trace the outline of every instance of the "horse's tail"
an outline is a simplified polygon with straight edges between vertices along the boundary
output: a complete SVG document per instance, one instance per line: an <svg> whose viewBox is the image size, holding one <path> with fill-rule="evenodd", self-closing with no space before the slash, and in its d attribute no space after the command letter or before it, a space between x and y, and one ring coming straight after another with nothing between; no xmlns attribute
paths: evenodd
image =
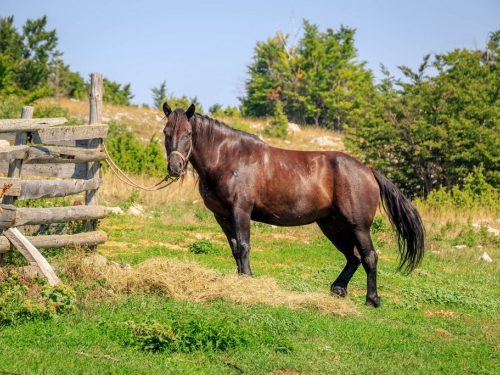
<svg viewBox="0 0 500 375"><path fill-rule="evenodd" d="M405 273L409 273L420 264L424 255L424 229L420 215L412 204L392 182L376 171L372 171L380 189L380 193L384 209L388 216L392 226L396 229L400 256L400 263L398 267L398 271L404 269Z"/></svg>

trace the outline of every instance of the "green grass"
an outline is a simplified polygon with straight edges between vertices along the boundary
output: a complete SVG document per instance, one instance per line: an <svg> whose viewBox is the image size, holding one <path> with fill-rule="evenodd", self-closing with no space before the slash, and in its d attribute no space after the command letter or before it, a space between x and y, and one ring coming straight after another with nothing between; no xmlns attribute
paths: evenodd
<svg viewBox="0 0 500 375"><path fill-rule="evenodd" d="M351 281L348 297L357 305L359 314L350 316L324 315L312 310L295 310L264 305L249 305L223 300L203 304L140 294L105 296L106 281L85 287L75 286L80 301L75 311L52 319L0 327L0 370L26 374L151 374L155 373L178 374L202 373L207 374L303 374L466 374L500 374L500 240L460 222L428 223L428 252L422 265L408 277L395 272L397 264L396 242L389 227L379 220L373 234L376 247L380 252L378 280L382 306L377 309L364 307L366 276L361 267ZM161 217L148 219L125 216L110 216L101 222L101 229L106 231L112 244L100 247L99 251L117 262L136 264L153 257L163 257L195 262L223 273L234 273L235 264L222 231L203 208L197 208L194 221L187 222L183 219L186 209L170 207ZM299 228L274 228L260 224L252 224L252 270L256 276L272 276L285 289L303 292L327 290L344 265L344 259L314 226ZM187 250L197 241L196 233L208 236L222 251L195 253ZM170 330L175 334L175 345L165 344L161 333ZM478 262L477 258L485 250L495 261L491 263ZM130 327L146 327L142 336ZM152 343L159 349L154 351L143 349ZM458 244L468 244L466 249L454 248ZM152 327L164 327L159 335ZM103 355L111 355L114 360L104 359ZM168 216L171 211L177 213L174 218Z"/></svg>

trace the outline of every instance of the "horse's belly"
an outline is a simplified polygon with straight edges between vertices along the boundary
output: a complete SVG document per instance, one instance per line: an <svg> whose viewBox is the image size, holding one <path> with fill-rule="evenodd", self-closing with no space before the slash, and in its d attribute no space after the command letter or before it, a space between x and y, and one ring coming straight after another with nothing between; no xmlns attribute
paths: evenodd
<svg viewBox="0 0 500 375"><path fill-rule="evenodd" d="M273 225L284 226L296 226L309 224L314 222L321 218L325 217L331 214L331 206L327 205L322 205L305 207L298 204L297 204L286 207L254 207L251 217L253 220Z"/></svg>

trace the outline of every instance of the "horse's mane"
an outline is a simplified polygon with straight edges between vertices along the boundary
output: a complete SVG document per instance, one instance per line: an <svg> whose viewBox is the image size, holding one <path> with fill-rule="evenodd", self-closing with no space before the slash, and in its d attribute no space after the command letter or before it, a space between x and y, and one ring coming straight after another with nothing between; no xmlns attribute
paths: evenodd
<svg viewBox="0 0 500 375"><path fill-rule="evenodd" d="M216 133L222 134L226 138L241 140L245 139L250 141L262 143L263 141L256 136L252 134L233 128L224 123L210 117L206 115L202 115L197 112L190 120L195 122L197 131L196 138L205 139L209 141L209 143L213 143Z"/></svg>

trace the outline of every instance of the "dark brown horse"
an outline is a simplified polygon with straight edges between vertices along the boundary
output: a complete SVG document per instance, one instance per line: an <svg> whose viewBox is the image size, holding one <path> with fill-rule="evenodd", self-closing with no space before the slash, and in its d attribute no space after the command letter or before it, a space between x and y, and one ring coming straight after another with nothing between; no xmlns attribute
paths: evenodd
<svg viewBox="0 0 500 375"><path fill-rule="evenodd" d="M199 190L207 208L212 211L228 240L240 274L252 275L249 259L250 251L250 220L281 226L295 226L316 223L328 239L343 253L347 260L346 266L331 286L331 293L343 296L347 295L347 285L361 263L367 274L367 287L366 304L377 307L381 304L376 287L377 257L370 235L370 229L381 198L389 218L397 233L400 253L400 268L410 271L421 262L424 252L424 232L419 214L409 201L389 180L344 153L331 151L317 152L293 151L272 147L253 135L233 129L213 119L196 113L192 104L186 112L180 107L173 112L165 102L163 108L167 121L164 131L169 174L175 177L183 174L189 160L199 176Z"/></svg>

